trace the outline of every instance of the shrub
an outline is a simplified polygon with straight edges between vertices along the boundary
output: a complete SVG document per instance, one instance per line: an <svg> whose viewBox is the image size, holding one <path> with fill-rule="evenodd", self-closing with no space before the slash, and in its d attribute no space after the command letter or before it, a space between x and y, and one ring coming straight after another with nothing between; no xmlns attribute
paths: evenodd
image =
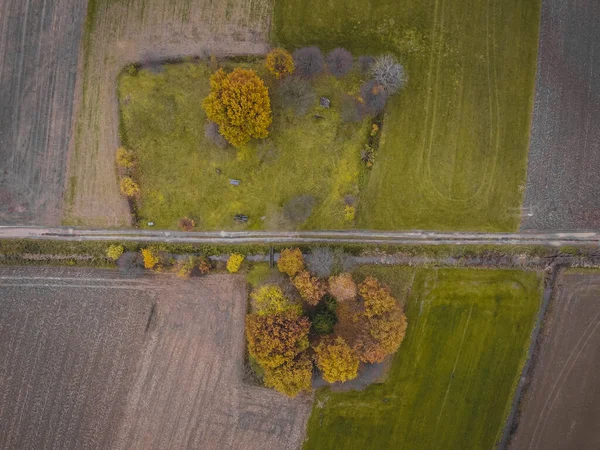
<svg viewBox="0 0 600 450"><path fill-rule="evenodd" d="M307 78L315 76L322 72L325 64L323 56L320 49L314 46L310 47L306 47L298 49L293 53L293 57L296 73L301 76Z"/></svg>
<svg viewBox="0 0 600 450"><path fill-rule="evenodd" d="M279 392L290 397L296 397L300 392L311 390L312 374L313 364L307 356L303 355L297 359L282 365L276 368L264 371L264 386L273 388Z"/></svg>
<svg viewBox="0 0 600 450"><path fill-rule="evenodd" d="M184 218L179 219L178 223L180 230L185 231L192 231L195 226L195 224L194 220L187 217L182 217Z"/></svg>
<svg viewBox="0 0 600 450"><path fill-rule="evenodd" d="M282 107L290 108L298 115L303 115L307 113L310 108L316 101L316 95L310 83L298 77L288 77L282 81L277 90L278 98Z"/></svg>
<svg viewBox="0 0 600 450"><path fill-rule="evenodd" d="M388 94L391 95L398 91L403 86L405 73L402 65L397 61L395 57L389 54L385 54L376 58L370 69L370 72L375 82L383 87Z"/></svg>
<svg viewBox="0 0 600 450"><path fill-rule="evenodd" d="M211 271L211 267L210 263L208 259L202 256L199 260L197 267L200 274L207 274Z"/></svg>
<svg viewBox="0 0 600 450"><path fill-rule="evenodd" d="M123 194L128 197L135 197L139 195L140 190L138 184L130 177L123 177L120 182L120 189Z"/></svg>
<svg viewBox="0 0 600 450"><path fill-rule="evenodd" d="M337 276L329 277L329 291L334 298L341 302L352 300L356 298L357 292L357 288L356 284L353 279L351 274L347 273L344 273Z"/></svg>
<svg viewBox="0 0 600 450"><path fill-rule="evenodd" d="M308 334L311 326L308 318L301 316L294 310L289 310L281 313L268 315L250 314L246 316L246 334L249 354L265 369L273 369L283 364L292 362L299 354L308 348Z"/></svg>
<svg viewBox="0 0 600 450"><path fill-rule="evenodd" d="M207 140L217 147L222 148L226 148L228 144L226 139L221 135L219 131L219 127L216 123L211 121L207 121L204 128L204 133Z"/></svg>
<svg viewBox="0 0 600 450"><path fill-rule="evenodd" d="M271 125L272 119L270 101L268 91L262 79L259 78L253 70L237 68L227 75L221 68L213 74L210 81L211 87L211 93L203 100L203 106L206 112L208 119L216 123L219 127L219 131L227 141L237 148L244 145L252 138L265 138L268 134L267 128Z"/></svg>
<svg viewBox="0 0 600 450"><path fill-rule="evenodd" d="M147 247L149 248L142 249L142 253L144 265L145 269L152 269L158 264L160 259L157 251L151 247Z"/></svg>
<svg viewBox="0 0 600 450"><path fill-rule="evenodd" d="M316 277L312 277L308 271L304 270L296 275L292 280L292 282L306 303L312 306L317 305L326 292L325 284Z"/></svg>
<svg viewBox="0 0 600 450"><path fill-rule="evenodd" d="M359 358L355 352L340 336L334 340L322 342L315 347L315 359L317 366L321 372L324 380L330 383L343 382L356 378L359 366Z"/></svg>
<svg viewBox="0 0 600 450"><path fill-rule="evenodd" d="M362 55L364 56L359 56L358 61L359 69L362 73L366 74L370 72L370 70L375 60L375 58L371 56L370 56Z"/></svg>
<svg viewBox="0 0 600 450"><path fill-rule="evenodd" d="M296 305L287 298L280 287L276 285L264 285L252 292L251 295L255 312L260 315L266 315L280 313L295 308Z"/></svg>
<svg viewBox="0 0 600 450"><path fill-rule="evenodd" d="M369 115L375 115L383 111L387 101L388 95L383 86L373 79L361 85L361 93L362 105L365 113Z"/></svg>
<svg viewBox="0 0 600 450"><path fill-rule="evenodd" d="M175 273L178 278L186 279L189 278L196 264L193 257L188 257L187 261L179 261L175 267Z"/></svg>
<svg viewBox="0 0 600 450"><path fill-rule="evenodd" d="M230 273L237 273L245 257L244 255L243 255L235 253L232 254L231 254L228 260L226 265L227 269Z"/></svg>
<svg viewBox="0 0 600 450"><path fill-rule="evenodd" d="M106 253L107 257L115 261L119 259L119 258L123 253L125 248L121 245L117 245L113 244L106 249Z"/></svg>
<svg viewBox="0 0 600 450"><path fill-rule="evenodd" d="M315 200L313 196L307 195L299 195L289 200L283 207L283 215L292 225L296 226L301 224L309 218L315 205Z"/></svg>
<svg viewBox="0 0 600 450"><path fill-rule="evenodd" d="M310 254L306 258L306 264L310 272L311 272L321 278L325 278L331 275L334 264L334 253L328 248L321 247L312 250Z"/></svg>
<svg viewBox="0 0 600 450"><path fill-rule="evenodd" d="M284 249L281 253L277 264L279 271L285 273L289 276L292 277L302 270L304 269L304 259L301 250L298 248L294 249Z"/></svg>
<svg viewBox="0 0 600 450"><path fill-rule="evenodd" d="M361 161L368 167L372 167L374 163L375 159L375 152L373 148L367 144L361 152Z"/></svg>
<svg viewBox="0 0 600 450"><path fill-rule="evenodd" d="M285 76L293 73L295 68L293 59L291 54L282 48L275 48L268 53L266 57L265 64L268 70L278 79L280 79Z"/></svg>
<svg viewBox="0 0 600 450"><path fill-rule="evenodd" d="M118 147L116 155L116 161L118 166L126 169L130 169L134 167L134 155L132 151L128 150L123 147Z"/></svg>
<svg viewBox="0 0 600 450"><path fill-rule="evenodd" d="M353 61L353 57L351 53L347 50L342 48L336 48L328 54L326 59L328 68L331 74L339 78L345 75L352 69Z"/></svg>
<svg viewBox="0 0 600 450"><path fill-rule="evenodd" d="M344 210L344 218L347 222L351 222L355 220L356 211L355 207L351 205L345 205Z"/></svg>

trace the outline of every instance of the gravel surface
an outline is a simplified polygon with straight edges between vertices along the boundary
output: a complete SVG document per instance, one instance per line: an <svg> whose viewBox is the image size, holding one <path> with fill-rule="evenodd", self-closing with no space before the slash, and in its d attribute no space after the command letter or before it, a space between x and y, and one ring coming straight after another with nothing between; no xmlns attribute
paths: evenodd
<svg viewBox="0 0 600 450"><path fill-rule="evenodd" d="M600 0L542 0L542 8L536 89L527 181L521 229L596 229L600 227L600 102Z"/></svg>
<svg viewBox="0 0 600 450"><path fill-rule="evenodd" d="M65 178L67 154L71 133L73 98L78 60L80 38L88 0L1 0L0 5L0 223L17 224L59 224Z"/></svg>

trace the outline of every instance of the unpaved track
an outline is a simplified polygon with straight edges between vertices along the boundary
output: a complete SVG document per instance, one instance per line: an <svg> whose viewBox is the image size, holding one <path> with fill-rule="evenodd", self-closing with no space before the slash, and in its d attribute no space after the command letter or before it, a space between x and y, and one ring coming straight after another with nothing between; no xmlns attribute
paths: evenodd
<svg viewBox="0 0 600 450"><path fill-rule="evenodd" d="M600 272L566 274L562 283L561 293L552 303L543 331L541 345L530 381L530 386L523 402L518 428L510 448L518 450L600 449L600 429L598 425L600 414L600 376L597 369L600 362Z"/></svg>
<svg viewBox="0 0 600 450"><path fill-rule="evenodd" d="M598 228L600 224L600 99L600 0L542 0L542 7L536 88L526 191L521 229L577 229Z"/></svg>
<svg viewBox="0 0 600 450"><path fill-rule="evenodd" d="M300 446L311 407L310 396L291 400L273 391L249 386L242 382L244 347L244 319L246 311L246 285L243 276L214 275L183 281L168 275L130 277L111 270L60 268L0 267L0 449L48 448L53 449L244 449L295 449Z"/></svg>
<svg viewBox="0 0 600 450"><path fill-rule="evenodd" d="M0 0L0 223L19 223L56 225L60 223L68 147L71 135L73 95L74 90L81 32L86 10L87 0Z"/></svg>
<svg viewBox="0 0 600 450"><path fill-rule="evenodd" d="M70 151L67 190L65 198L65 219L67 223L112 227L130 224L131 219L127 203L119 193L114 161L118 140L119 121L116 89L118 72L128 64L140 61L208 53L217 55L242 54L261 54L267 52L272 6L271 0L238 0L226 1L204 0L135 0L116 2L105 0L98 0L88 39L84 39L77 90L76 132Z"/></svg>

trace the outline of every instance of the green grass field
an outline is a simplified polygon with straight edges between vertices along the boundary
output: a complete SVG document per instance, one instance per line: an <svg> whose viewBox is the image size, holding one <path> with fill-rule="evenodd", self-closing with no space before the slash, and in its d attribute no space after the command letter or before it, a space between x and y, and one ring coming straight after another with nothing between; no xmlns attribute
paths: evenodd
<svg viewBox="0 0 600 450"><path fill-rule="evenodd" d="M497 231L517 230L525 178L536 62L540 7L540 0L466 0L459 2L445 2L441 0L418 0L365 2L361 0L282 0L275 3L272 40L289 48L315 44L327 49L342 45L356 54L394 52L404 64L409 79L405 89L391 100L386 110L381 146L366 190L362 193L357 222L359 228L395 229L482 230Z"/></svg>
<svg viewBox="0 0 600 450"><path fill-rule="evenodd" d="M434 449L491 449L499 437L510 407L513 393L525 358L530 336L541 298L541 279L536 273L505 270L423 269L416 271L406 309L409 325L405 341L395 357L385 383L371 386L360 392L333 393L326 389L319 390L309 423L305 449ZM402 281L396 287L397 295L402 295L410 278L409 269L403 268L396 278ZM377 274L383 278L393 278L393 268L383 268L389 273Z"/></svg>
<svg viewBox="0 0 600 450"><path fill-rule="evenodd" d="M360 160L360 151L366 144L371 122L367 119L357 123L343 123L339 108L343 94L358 89L360 82L357 73L338 80L328 75L321 76L314 83L316 98L314 107L304 116L298 116L274 100L275 84L259 61L255 63L239 63L235 65L254 68L267 82L273 102L273 122L268 139L254 141L237 151L232 147L221 149L208 142L204 135L205 114L201 105L209 90L210 69L203 63L165 64L163 72L155 73L145 69L133 76L124 71L119 80L119 96L121 108L121 136L123 144L134 151L137 159L136 174L141 190L139 213L142 227L147 221L153 221L158 228L176 228L178 219L185 216L193 218L200 229L235 229L234 214L249 215L248 227L252 229L305 228L351 228L354 224L346 219L344 213L346 195L358 197L360 180L364 180L367 170ZM300 224L287 223L281 208L291 199L300 194L314 197L315 205L308 220ZM332 109L319 108L318 101L320 94L329 97L332 102ZM240 186L231 186L228 179L241 179ZM322 115L320 119L313 118L315 114ZM231 68L234 63L225 63Z"/></svg>

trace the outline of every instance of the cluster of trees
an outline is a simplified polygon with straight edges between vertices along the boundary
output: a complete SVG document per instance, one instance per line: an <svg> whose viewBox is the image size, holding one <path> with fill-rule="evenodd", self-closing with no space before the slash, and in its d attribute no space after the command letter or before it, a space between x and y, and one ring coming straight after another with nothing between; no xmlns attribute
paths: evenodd
<svg viewBox="0 0 600 450"><path fill-rule="evenodd" d="M295 291L291 293L277 284L268 284L258 287L251 293L252 311L246 318L246 334L249 356L262 368L264 384L292 397L310 389L313 371L316 366L325 381L332 383L349 381L357 376L361 363L380 362L399 348L406 331L406 317L387 286L370 276L357 285L351 274L346 272L323 279L314 272L299 249L287 249L282 251L278 263L278 270L287 275ZM325 272L333 256L318 251L311 267Z"/></svg>

